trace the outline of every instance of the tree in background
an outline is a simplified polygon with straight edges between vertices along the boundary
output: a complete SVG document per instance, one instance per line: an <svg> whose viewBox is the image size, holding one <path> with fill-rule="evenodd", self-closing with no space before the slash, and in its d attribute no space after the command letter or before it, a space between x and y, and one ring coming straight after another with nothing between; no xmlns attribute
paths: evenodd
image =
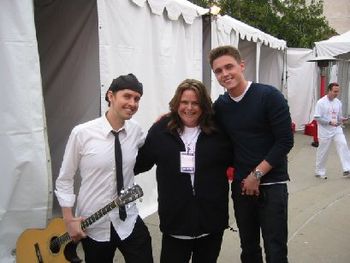
<svg viewBox="0 0 350 263"><path fill-rule="evenodd" d="M327 39L332 36L338 34L335 30L329 26L328 22L323 14L323 0L312 0L308 1L302 0L221 0L217 1L211 0L193 0L192 2L203 7L208 7L214 3L220 7L222 15L226 14L250 25L278 38L285 40L288 47L311 48L315 42Z"/></svg>

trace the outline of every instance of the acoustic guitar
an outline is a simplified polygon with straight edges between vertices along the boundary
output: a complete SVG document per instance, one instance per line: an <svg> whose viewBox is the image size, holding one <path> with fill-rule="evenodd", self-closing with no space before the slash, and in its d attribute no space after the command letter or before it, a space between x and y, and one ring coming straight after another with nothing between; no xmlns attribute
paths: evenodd
<svg viewBox="0 0 350 263"><path fill-rule="evenodd" d="M72 262L76 263L81 261L76 252L77 243L74 243L71 239L66 229L64 222L62 218L53 218L46 229L26 229L19 237L16 244L16 263L59 263ZM118 206L123 206L143 196L143 191L139 185L134 185L134 186L124 191L118 197L108 204L83 221L82 221L81 225L82 231L105 215Z"/></svg>

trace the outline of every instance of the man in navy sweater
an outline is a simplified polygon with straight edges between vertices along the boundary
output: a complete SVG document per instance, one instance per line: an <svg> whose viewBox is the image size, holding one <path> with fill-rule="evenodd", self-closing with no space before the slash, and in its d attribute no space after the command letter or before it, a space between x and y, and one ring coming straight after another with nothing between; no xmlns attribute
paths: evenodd
<svg viewBox="0 0 350 263"><path fill-rule="evenodd" d="M262 250L260 244L260 229L264 242L264 246L267 263L283 263L288 262L287 254L288 220L288 196L287 183L289 179L287 168L287 155L293 146L293 138L289 108L287 103L280 91L271 86L247 81L244 76L245 65L238 50L231 46L221 46L211 50L209 56L210 64L218 81L227 91L219 97L214 104L215 116L232 141L234 150L235 179L232 184L232 195L236 219L239 230L242 251L240 260L244 263L263 263Z"/></svg>

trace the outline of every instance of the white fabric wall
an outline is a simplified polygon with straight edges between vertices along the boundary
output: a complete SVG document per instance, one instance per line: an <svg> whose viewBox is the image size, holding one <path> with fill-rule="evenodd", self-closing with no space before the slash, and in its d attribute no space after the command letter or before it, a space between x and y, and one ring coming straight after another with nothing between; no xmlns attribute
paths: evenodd
<svg viewBox="0 0 350 263"><path fill-rule="evenodd" d="M50 204L51 190L51 178L47 161L46 136L42 90L41 85L39 59L34 20L33 0L2 0L0 11L0 79L1 85L0 108L1 115L0 130L0 165L1 169L0 184L0 263L14 262L14 257L10 255L14 248L18 236L24 228L45 226Z"/></svg>
<svg viewBox="0 0 350 263"><path fill-rule="evenodd" d="M151 2L158 3L153 1L128 1L98 0L100 68L101 90L101 100L102 112L104 112L107 106L104 100L104 96L113 78L121 74L134 73L144 85L144 94L140 103L140 107L135 119L147 130L160 115L168 112L168 103L172 97L178 84L186 78L202 79L202 20L197 12L189 12L191 7L183 6L177 1L162 2L163 5L150 6ZM143 200L139 205L141 215L146 216L156 211L157 207L157 194L154 170L136 177L136 182L140 184L145 194ZM182 18L186 16L187 22Z"/></svg>
<svg viewBox="0 0 350 263"><path fill-rule="evenodd" d="M314 109L318 94L319 84L319 76L317 64L313 62L307 62L307 60L314 58L314 54L312 50L308 49L294 48L288 48L287 53L288 77L288 103L289 103L292 120L296 125L296 129L300 130L304 129L305 125L309 123L313 120Z"/></svg>
<svg viewBox="0 0 350 263"><path fill-rule="evenodd" d="M284 95L287 91L286 90L287 86L285 84L285 78L284 74L286 70L286 66L287 62L284 58L285 53L280 50L270 48L264 45L261 48L261 52L259 68L259 82L269 84L278 88ZM273 64L273 67L269 66Z"/></svg>
<svg viewBox="0 0 350 263"><path fill-rule="evenodd" d="M259 82L258 78L257 69L258 65L259 67L258 60L258 55L260 47L256 44L258 43L248 41L244 39L239 41L238 48L245 63L245 71L244 73L247 80L256 81L254 82Z"/></svg>
<svg viewBox="0 0 350 263"><path fill-rule="evenodd" d="M336 82L338 82L341 88L340 100L342 101L343 108L343 112L344 116L349 116L350 114L350 85L350 61L342 60L341 61L337 61L336 65L336 73L335 71L336 77Z"/></svg>

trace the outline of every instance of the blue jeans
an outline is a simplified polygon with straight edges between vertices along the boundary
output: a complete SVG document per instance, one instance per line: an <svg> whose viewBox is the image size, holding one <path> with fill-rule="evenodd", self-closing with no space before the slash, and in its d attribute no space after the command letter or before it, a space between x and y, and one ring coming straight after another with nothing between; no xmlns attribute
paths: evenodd
<svg viewBox="0 0 350 263"><path fill-rule="evenodd" d="M278 184L259 186L260 193L259 197L253 196L242 195L240 182L232 182L232 195L234 206L235 217L239 231L242 251L240 260L244 263L262 263L262 250L260 244L260 228L262 234L267 263L288 263L287 254L288 222L288 192L286 184Z"/></svg>

